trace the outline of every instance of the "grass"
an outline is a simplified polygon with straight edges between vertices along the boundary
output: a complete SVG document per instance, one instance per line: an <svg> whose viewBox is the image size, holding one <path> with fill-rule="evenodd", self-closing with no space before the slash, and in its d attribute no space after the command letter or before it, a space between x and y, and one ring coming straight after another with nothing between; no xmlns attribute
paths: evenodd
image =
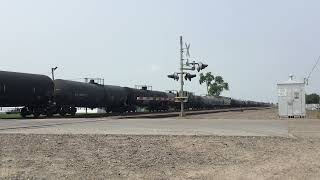
<svg viewBox="0 0 320 180"><path fill-rule="evenodd" d="M12 114L0 113L0 119L20 119L21 118L20 114Z"/></svg>

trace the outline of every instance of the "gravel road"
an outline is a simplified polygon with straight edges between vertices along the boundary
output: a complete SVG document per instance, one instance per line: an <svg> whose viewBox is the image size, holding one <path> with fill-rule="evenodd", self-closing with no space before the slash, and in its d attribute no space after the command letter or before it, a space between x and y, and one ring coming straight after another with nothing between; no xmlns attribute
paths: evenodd
<svg viewBox="0 0 320 180"><path fill-rule="evenodd" d="M9 178L28 179L107 179L215 179L318 179L320 175L320 139L304 138L258 137L229 137L207 136L143 136L121 135L34 135L12 134L0 134L0 179Z"/></svg>

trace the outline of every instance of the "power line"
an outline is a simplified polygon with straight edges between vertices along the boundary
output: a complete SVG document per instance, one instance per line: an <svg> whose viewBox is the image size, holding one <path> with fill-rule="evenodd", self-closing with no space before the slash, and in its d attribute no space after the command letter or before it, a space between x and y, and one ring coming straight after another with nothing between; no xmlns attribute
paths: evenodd
<svg viewBox="0 0 320 180"><path fill-rule="evenodd" d="M320 61L320 56L319 56L315 64L309 74L307 78L307 82L311 76L311 75L314 71Z"/></svg>

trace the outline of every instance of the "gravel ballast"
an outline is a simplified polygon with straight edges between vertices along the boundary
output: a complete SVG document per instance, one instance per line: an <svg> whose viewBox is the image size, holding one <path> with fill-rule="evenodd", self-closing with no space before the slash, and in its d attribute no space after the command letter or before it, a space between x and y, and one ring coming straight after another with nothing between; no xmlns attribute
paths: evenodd
<svg viewBox="0 0 320 180"><path fill-rule="evenodd" d="M0 179L10 178L27 179L100 179L182 179L237 179L241 178L248 179L316 179L320 176L320 139L268 137L229 137L207 136L143 136L121 135L46 135L0 134Z"/></svg>

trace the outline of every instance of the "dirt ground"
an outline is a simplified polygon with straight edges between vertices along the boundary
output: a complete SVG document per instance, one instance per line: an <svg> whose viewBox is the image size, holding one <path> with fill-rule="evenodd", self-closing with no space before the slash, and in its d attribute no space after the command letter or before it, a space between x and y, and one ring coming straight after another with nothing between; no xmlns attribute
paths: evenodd
<svg viewBox="0 0 320 180"><path fill-rule="evenodd" d="M307 111L307 118L312 119L320 119L320 111Z"/></svg>
<svg viewBox="0 0 320 180"><path fill-rule="evenodd" d="M297 133L292 138L270 137L233 137L212 136L132 135L64 134L0 134L0 179L320 179L320 136L315 136L311 133L319 131L318 120L297 119L289 121L290 130ZM228 119L271 120L278 119L275 109L259 111L231 112L191 116L187 118L212 119Z"/></svg>
<svg viewBox="0 0 320 180"><path fill-rule="evenodd" d="M318 179L320 175L320 139L296 139L261 137L227 137L205 136L138 136L104 135L26 135L18 134L10 135L2 134L0 138L0 179L9 178L28 179L106 179L180 179Z"/></svg>

